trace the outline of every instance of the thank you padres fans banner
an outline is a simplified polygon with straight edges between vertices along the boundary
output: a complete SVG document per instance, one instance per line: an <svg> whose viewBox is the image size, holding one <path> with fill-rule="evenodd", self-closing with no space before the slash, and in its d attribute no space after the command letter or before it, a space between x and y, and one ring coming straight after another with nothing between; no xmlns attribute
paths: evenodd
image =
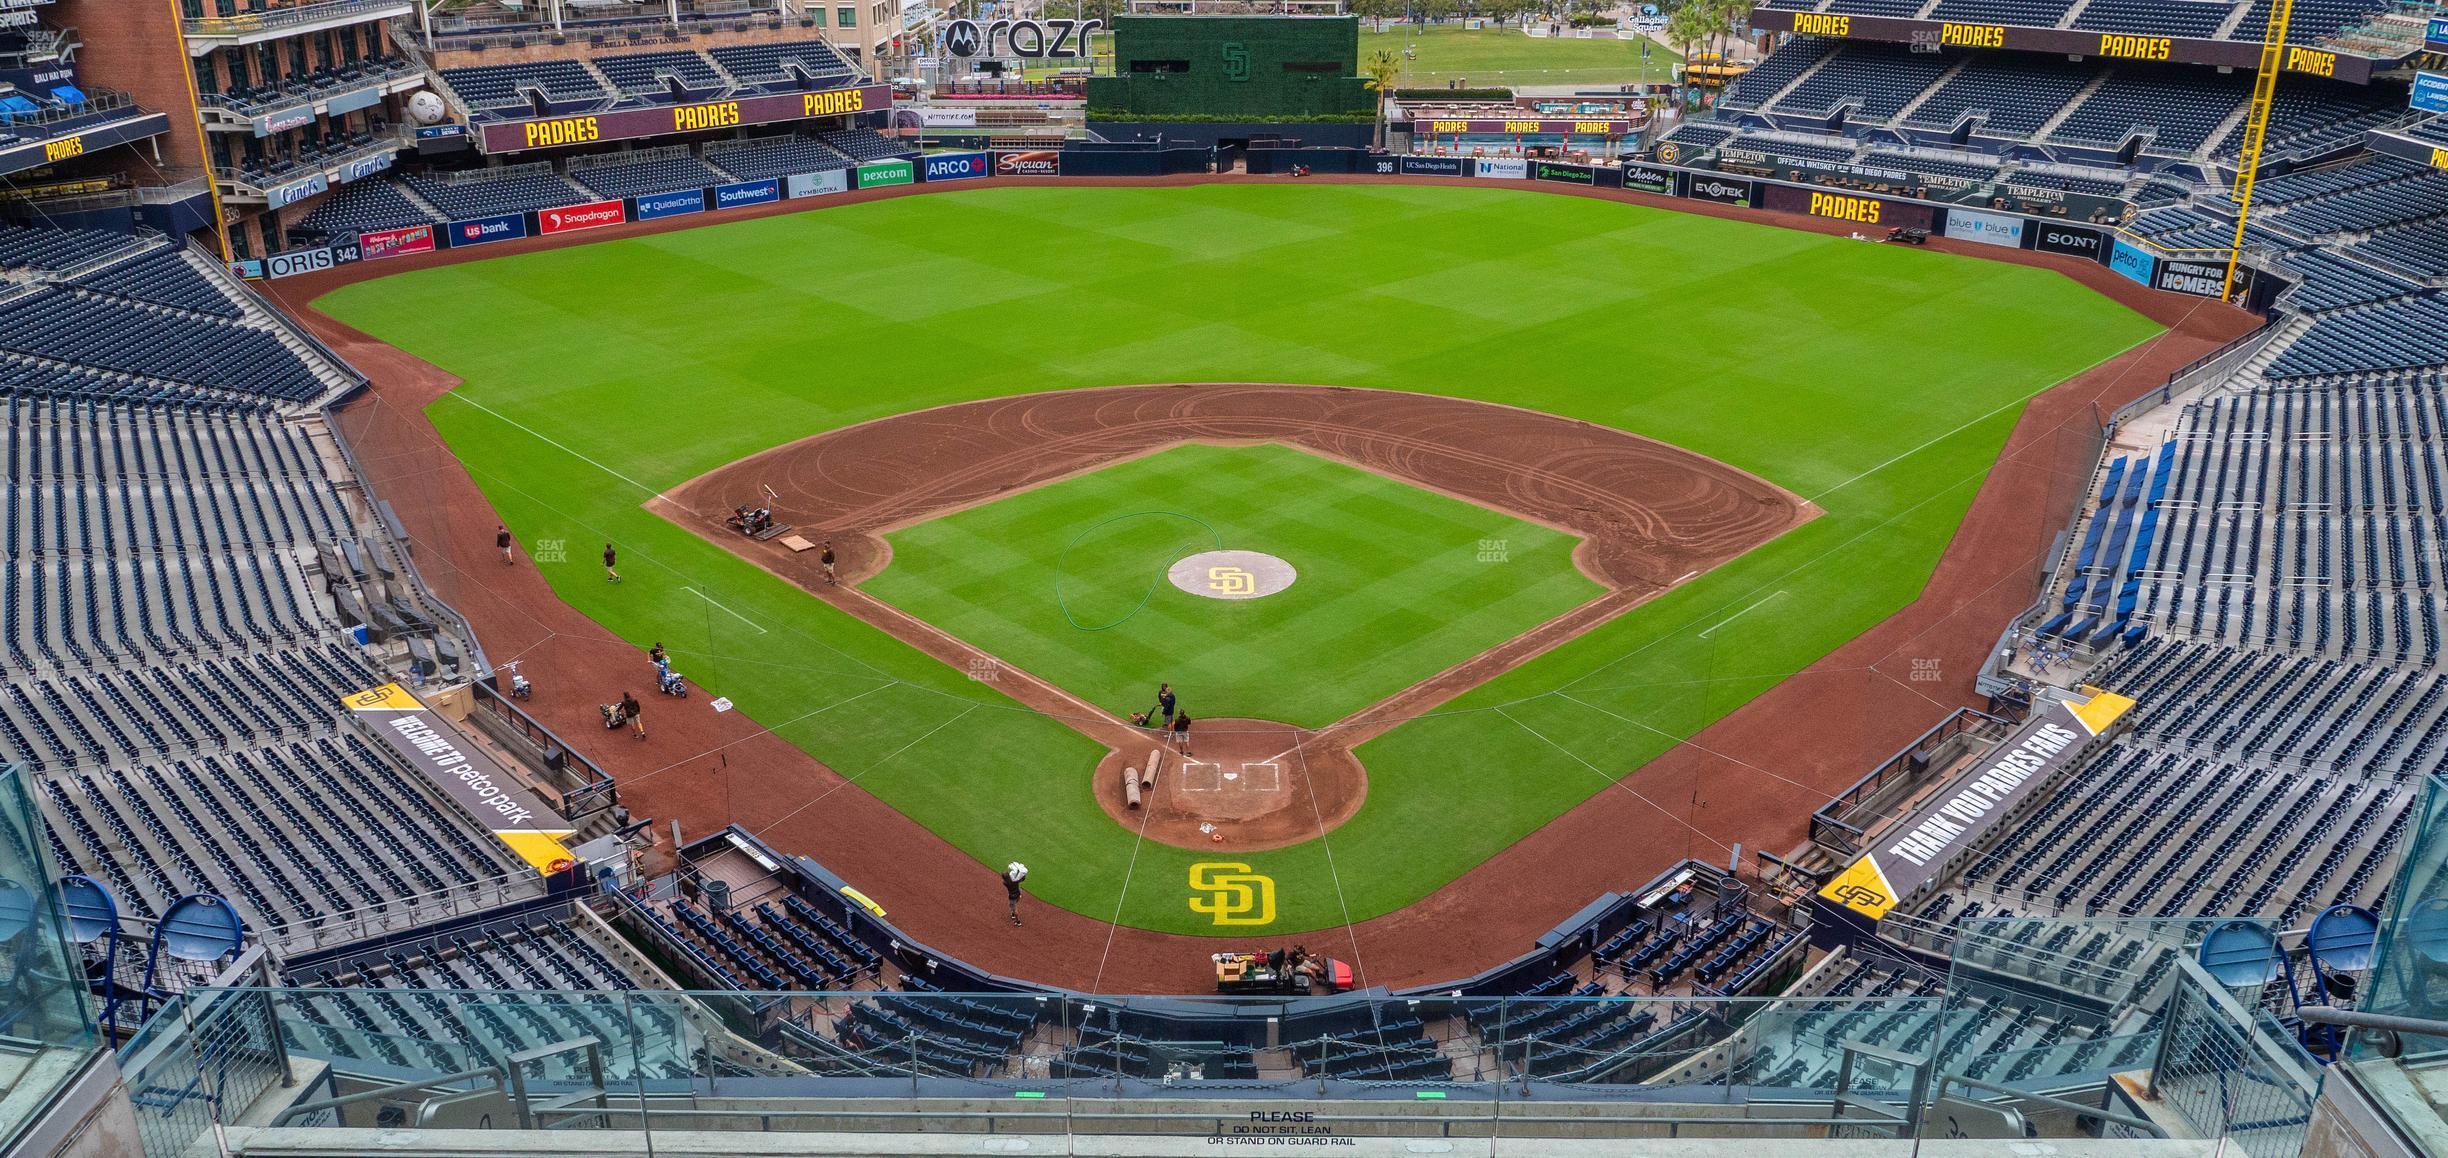
<svg viewBox="0 0 2448 1158"><path fill-rule="evenodd" d="M462 745L458 734L405 689L394 683L350 695L342 701L357 719L457 805L476 818L521 859L543 874L556 874L572 868L576 861L563 842L575 829L483 751Z"/></svg>
<svg viewBox="0 0 2448 1158"><path fill-rule="evenodd" d="M1940 877L1992 827L2075 762L2135 704L2130 698L2094 689L2086 701L2046 701L2037 705L2023 726L1977 764L1971 774L1944 788L1888 830L1873 847L1821 889L1818 896L1875 921L1898 905Z"/></svg>

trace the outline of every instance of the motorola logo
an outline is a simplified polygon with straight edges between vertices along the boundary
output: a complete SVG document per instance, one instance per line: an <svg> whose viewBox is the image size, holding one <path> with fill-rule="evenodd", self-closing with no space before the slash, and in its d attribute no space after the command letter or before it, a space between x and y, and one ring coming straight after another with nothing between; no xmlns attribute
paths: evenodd
<svg viewBox="0 0 2448 1158"><path fill-rule="evenodd" d="M946 28L945 37L946 51L952 56L962 58L974 57L980 54L984 46L982 31L975 21L966 18L953 20Z"/></svg>

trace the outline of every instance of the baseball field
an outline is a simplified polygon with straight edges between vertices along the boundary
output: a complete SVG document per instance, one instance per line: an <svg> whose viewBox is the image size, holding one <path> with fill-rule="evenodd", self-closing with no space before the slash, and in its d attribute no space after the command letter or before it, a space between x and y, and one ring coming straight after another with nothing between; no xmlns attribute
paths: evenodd
<svg viewBox="0 0 2448 1158"><path fill-rule="evenodd" d="M1027 860L1037 898L1101 920L1178 933L1240 934L1329 928L1402 908L1602 789L1641 793L1643 763L1898 609L1921 588L2027 398L2157 333L2152 322L2043 270L1525 189L1220 184L1177 188L994 188L891 199L416 271L338 289L319 308L463 379L428 414L563 600L640 647L660 640L702 690L687 712L718 696L980 861ZM1662 579L1616 613L1449 700L1382 722L1355 751L1368 776L1359 810L1315 839L1231 857L1237 878L1269 881L1272 910L1221 915L1190 886L1217 854L1143 838L1097 803L1089 776L1107 749L1090 727L1147 707L1157 680L1172 680L1189 712L1325 727L1588 602L1600 592L1582 537L1552 521L1261 438L1174 446L896 525L855 589L1075 698L1070 714L1026 705L988 668L938 659L671 517L657 497L762 452L911 412L1042 392L1180 382L1281 383L1394 390L1498 404L1639 435L1761 480L1813 515L1723 563ZM1245 602L1198 598L1165 584L1164 562L1215 543L1283 557L1301 576L1282 592ZM1674 801L1658 801L1659 830L1624 840L1684 842ZM597 558L617 543L624 582L607 582ZM607 671L602 699L639 679Z"/></svg>

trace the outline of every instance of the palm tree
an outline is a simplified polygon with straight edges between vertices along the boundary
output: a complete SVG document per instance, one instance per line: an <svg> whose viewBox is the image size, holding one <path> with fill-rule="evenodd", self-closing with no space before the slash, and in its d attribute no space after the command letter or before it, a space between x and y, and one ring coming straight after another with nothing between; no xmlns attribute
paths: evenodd
<svg viewBox="0 0 2448 1158"><path fill-rule="evenodd" d="M1384 142L1385 110L1386 101L1398 78L1401 68L1401 61L1392 51L1381 49L1370 56L1362 67L1367 77L1367 85L1376 95L1376 121L1372 137L1380 147Z"/></svg>
<svg viewBox="0 0 2448 1158"><path fill-rule="evenodd" d="M1705 0L1691 0L1672 10L1665 33L1684 58L1686 65L1676 92L1677 109L1688 107L1689 67L1694 48L1707 38L1714 18Z"/></svg>

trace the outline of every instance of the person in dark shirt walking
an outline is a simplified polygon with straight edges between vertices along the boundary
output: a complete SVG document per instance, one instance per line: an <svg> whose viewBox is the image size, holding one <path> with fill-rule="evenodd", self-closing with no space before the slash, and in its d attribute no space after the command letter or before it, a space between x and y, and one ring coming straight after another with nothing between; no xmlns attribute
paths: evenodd
<svg viewBox="0 0 2448 1158"><path fill-rule="evenodd" d="M836 570L836 555L830 539L824 541L821 549L820 562L826 582L830 585L837 583Z"/></svg>
<svg viewBox="0 0 2448 1158"><path fill-rule="evenodd" d="M624 691L621 701L621 709L630 722L637 739L644 740L647 734L642 719L642 707L632 694Z"/></svg>
<svg viewBox="0 0 2448 1158"><path fill-rule="evenodd" d="M614 545L608 542L603 547L602 559L607 575L607 581L616 583L622 580L616 569L616 551Z"/></svg>
<svg viewBox="0 0 2448 1158"><path fill-rule="evenodd" d="M1021 883L1028 876L1028 869L1024 864L1015 861L1008 864L1005 870L998 875L1006 891L1011 922L1015 927L1023 924L1018 910L1018 905L1022 895Z"/></svg>
<svg viewBox="0 0 2448 1158"><path fill-rule="evenodd" d="M501 553L504 564L509 565L514 562L513 549L513 539L511 533L507 531L506 525L497 525L496 545Z"/></svg>

